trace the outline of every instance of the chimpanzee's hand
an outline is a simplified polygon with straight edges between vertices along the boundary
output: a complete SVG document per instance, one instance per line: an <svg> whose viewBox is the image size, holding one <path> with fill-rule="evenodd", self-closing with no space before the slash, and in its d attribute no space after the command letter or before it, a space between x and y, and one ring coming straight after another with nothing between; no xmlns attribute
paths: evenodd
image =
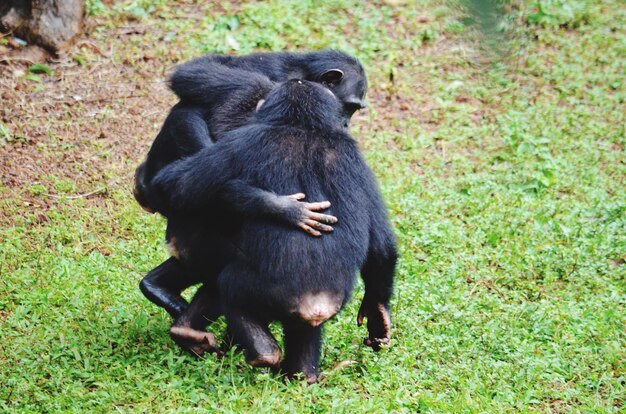
<svg viewBox="0 0 626 414"><path fill-rule="evenodd" d="M324 232L332 232L334 228L328 224L335 224L338 220L335 216L318 213L316 211L324 210L330 207L331 203L328 201L317 202L311 203L299 201L305 198L305 194L301 193L285 196L278 196L281 204L287 212L288 221L297 226L309 234L319 237Z"/></svg>
<svg viewBox="0 0 626 414"><path fill-rule="evenodd" d="M389 345L391 324L390 313L386 304L374 302L368 299L367 295L365 295L358 313L357 320L358 327L363 324L363 319L367 317L367 326L369 335L370 336L364 339L364 344L373 348L374 352L380 350L381 345Z"/></svg>
<svg viewBox="0 0 626 414"><path fill-rule="evenodd" d="M151 210L158 212L165 215L169 211L169 207L167 201L168 199L161 183L152 182L147 191L144 191L144 195L146 200L146 204L149 205Z"/></svg>
<svg viewBox="0 0 626 414"><path fill-rule="evenodd" d="M133 194L136 200L142 208L146 211L150 213L155 213L156 211L149 205L148 200L146 195L147 191L145 184L145 161L137 168L135 174L134 179Z"/></svg>

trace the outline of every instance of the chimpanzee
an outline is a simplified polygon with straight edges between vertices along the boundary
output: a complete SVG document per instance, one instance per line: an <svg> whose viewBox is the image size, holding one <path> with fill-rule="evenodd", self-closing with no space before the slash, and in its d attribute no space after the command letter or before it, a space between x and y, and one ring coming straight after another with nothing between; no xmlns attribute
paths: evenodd
<svg viewBox="0 0 626 414"><path fill-rule="evenodd" d="M162 207L160 211L151 201L150 182L160 169L176 160L189 156L219 140L224 133L243 125L251 119L258 103L277 82L296 76L323 84L333 91L343 104L343 122L345 126L356 109L363 108L367 82L364 71L358 60L342 52L331 50L306 53L259 53L246 56L209 55L181 65L171 77L171 87L181 100L171 111L149 152L146 161L138 167L135 176L135 198L146 210L154 212L158 210L169 218L168 239L171 243L172 233L169 229L172 225L185 228ZM232 207L242 213L254 216L268 216L299 227L316 237L333 229L330 225L336 220L332 216L314 212L328 208L329 202L305 203L299 201L305 196L300 192L282 197L259 189L241 190L248 184L234 180L222 192L222 199L230 202ZM176 257L172 257L147 274L139 285L145 296L158 305L164 307L174 318L178 318L189 304L179 295L184 289L200 281L189 273ZM203 200L206 204L187 207L197 211L214 200ZM218 253L207 250L207 265ZM218 269L217 260L210 268ZM214 243L220 245L218 235Z"/></svg>
<svg viewBox="0 0 626 414"><path fill-rule="evenodd" d="M258 103L273 87L274 83L297 77L326 85L343 103L344 122L346 126L354 112L365 107L365 95L367 88L367 81L364 70L358 60L342 52L333 49L307 53L257 53L244 56L220 55L205 55L182 65L171 75L170 86L181 101L173 108L156 138L145 161L137 170L135 181L135 195L140 205L150 211L155 211L148 203L149 182L164 165L192 154L218 140L224 133L248 122Z"/></svg>
<svg viewBox="0 0 626 414"><path fill-rule="evenodd" d="M367 79L363 68L357 59L338 50L324 50L308 53L292 53L288 52L270 53L256 53L244 56L224 55L208 55L198 58L180 66L173 74L170 81L172 90L185 102L198 104L215 105L216 99L220 99L220 94L229 94L233 90L230 84L233 77L243 79L252 73L265 75L271 82L282 82L289 79L303 79L323 84L329 88L341 102L343 109L343 121L346 125L354 112L365 107L365 96L367 88ZM223 111L212 122L226 122L234 114ZM211 132L219 133L234 128L227 122L221 130Z"/></svg>
<svg viewBox="0 0 626 414"><path fill-rule="evenodd" d="M308 382L316 382L321 348L321 326L344 306L352 292L356 271L360 269L365 286L365 293L357 320L359 326L367 316L369 336L364 343L376 349L390 338L389 304L397 255L394 238L374 176L362 158L356 142L344 131L341 101L322 85L302 80L290 80L276 87L268 96L250 123L226 134L213 146L205 148L195 155L162 168L153 181L153 191L169 203L190 204L221 194L230 179L248 183L250 189L260 188L279 194L287 194L302 190L312 198L332 200L329 212L338 218L333 232L319 239L311 239L303 233L279 223L234 215L221 231L234 247L234 257L219 274L218 287L231 338L244 349L247 361L254 366L281 367L286 374L304 373ZM286 356L281 365L281 352L267 325L276 319L283 325ZM213 293L201 290L199 304L211 307ZM207 248L199 247L195 250L200 254Z"/></svg>

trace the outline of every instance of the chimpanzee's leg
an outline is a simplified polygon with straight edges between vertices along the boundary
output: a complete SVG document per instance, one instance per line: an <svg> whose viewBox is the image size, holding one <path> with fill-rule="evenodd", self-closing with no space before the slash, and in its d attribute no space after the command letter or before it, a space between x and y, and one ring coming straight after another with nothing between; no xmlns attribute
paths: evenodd
<svg viewBox="0 0 626 414"><path fill-rule="evenodd" d="M218 293L217 288L213 282L206 282L196 293L188 307L174 323L173 326L187 326L196 329L201 330L211 323L218 319L221 314L221 308L220 297Z"/></svg>
<svg viewBox="0 0 626 414"><path fill-rule="evenodd" d="M306 379L309 384L316 382L318 373L321 349L322 330L321 325L315 327L296 321L289 321L283 324L285 351L285 358L281 366L282 370L289 376L299 373L303 373Z"/></svg>
<svg viewBox="0 0 626 414"><path fill-rule="evenodd" d="M140 288L143 294L151 301L157 305L164 308L173 318L178 318L188 306L187 301L182 298L180 294L183 290L196 283L187 273L183 265L176 258L171 257L160 265L149 272L140 282Z"/></svg>
<svg viewBox="0 0 626 414"><path fill-rule="evenodd" d="M365 292L357 318L357 325L362 326L364 318L367 318L368 337L364 339L364 344L371 347L376 351L383 345L389 344L390 339L391 321L389 306L390 299L393 291L393 282L395 269L398 256L395 239L392 231L385 219L385 215L381 213L374 220L370 234L369 249L366 260L361 269L361 275L364 282ZM382 208L380 203L377 207Z"/></svg>
<svg viewBox="0 0 626 414"><path fill-rule="evenodd" d="M268 327L268 323L270 319L269 310L263 305L254 304L255 298L264 297L263 288L258 284L259 275L240 260L235 260L220 273L218 280L218 287L224 313L228 327L228 333L233 343L243 348L247 362L254 366L268 366L277 368L281 357L281 351Z"/></svg>
<svg viewBox="0 0 626 414"><path fill-rule="evenodd" d="M206 352L213 352L217 351L215 337L210 333L205 331L206 326L216 320L221 314L221 307L220 298L216 287L214 283L208 282L197 291L190 305L174 323L170 330L170 337L182 348L198 356L202 356Z"/></svg>
<svg viewBox="0 0 626 414"><path fill-rule="evenodd" d="M246 361L251 365L257 367L278 367L281 356L281 352L279 347L269 329L266 321L262 321L257 317L249 313L231 305L226 305L225 314L228 326L229 334L233 342L243 348Z"/></svg>

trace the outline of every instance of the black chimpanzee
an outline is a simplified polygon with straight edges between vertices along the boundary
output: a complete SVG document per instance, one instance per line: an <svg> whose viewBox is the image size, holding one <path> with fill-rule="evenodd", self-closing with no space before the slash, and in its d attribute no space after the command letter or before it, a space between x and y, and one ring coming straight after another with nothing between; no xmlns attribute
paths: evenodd
<svg viewBox="0 0 626 414"><path fill-rule="evenodd" d="M346 125L353 113L364 105L367 82L362 66L356 59L342 52L329 50L307 53L260 53L244 56L209 55L181 65L171 77L171 87L181 100L171 111L155 140L144 163L137 169L135 177L135 197L144 208L152 212L160 210L151 200L150 181L166 165L195 153L219 140L224 133L243 125L251 119L258 103L276 83L296 76L324 84L339 98L343 106L342 122ZM234 181L222 191L222 199L229 201L232 207L244 214L269 217L298 226L314 236L331 230L335 217L314 212L327 208L329 202L307 203L297 202L305 196L299 192L288 196L280 196L258 189L245 189L246 183ZM178 318L189 304L179 295L184 289L200 281L187 270L176 257L172 257L150 272L140 283L141 290L150 300L166 309L174 318ZM160 212L169 217L168 240L172 245L170 226L174 225L181 229L186 227L161 208ZM212 258L220 256L215 252L207 251L207 266ZM217 271L219 260L208 267ZM218 236L214 242L220 245Z"/></svg>
<svg viewBox="0 0 626 414"><path fill-rule="evenodd" d="M283 82L289 79L303 79L323 84L329 88L342 103L343 121L347 125L350 118L356 111L365 107L365 96L367 88L367 80L363 68L357 59L338 50L323 50L309 53L292 53L288 52L270 53L256 53L244 56L222 55L208 55L198 58L180 66L171 77L171 88L183 102L215 106L216 99L221 99L220 94L228 94L232 92L232 78L244 78L252 73L265 75L271 82ZM226 122L220 130L217 124L210 126L212 133L222 133L226 130L234 129L228 120L234 114L223 111L212 122Z"/></svg>
<svg viewBox="0 0 626 414"><path fill-rule="evenodd" d="M345 126L354 112L365 107L365 96L367 89L367 80L363 68L358 60L342 52L333 49L307 53L257 53L244 56L220 55L207 55L179 66L170 79L171 88L181 100L172 110L148 153L147 160L138 167L135 179L135 195L140 205L149 211L155 211L148 201L149 182L163 166L194 153L218 140L226 132L244 125L253 114L258 102L273 88L274 83L296 78L308 80L326 85L342 101Z"/></svg>
<svg viewBox="0 0 626 414"><path fill-rule="evenodd" d="M341 103L327 88L315 83L292 79L275 88L268 96L250 124L228 133L214 146L205 148L197 154L162 169L153 181L154 191L169 202L184 205L200 203L223 192L225 183L235 179L249 184L250 188L262 188L278 194L287 194L302 191L317 199L333 200L329 212L338 218L333 232L319 239L311 239L303 233L275 222L236 216L221 230L236 248L235 257L220 273L217 283L231 338L244 348L247 361L252 365L279 367L281 351L267 325L276 319L283 324L286 355L281 367L286 374L303 373L310 383L317 379L321 342L321 325L339 311L351 296L356 272L360 268L366 291L357 320L360 325L367 316L369 336L364 342L375 349L389 340L390 330L389 304L397 255L394 238L374 176L362 158L356 142L344 130ZM210 304L213 298L208 297L198 303Z"/></svg>
<svg viewBox="0 0 626 414"><path fill-rule="evenodd" d="M220 269L228 262L229 254L223 240L223 234L218 231L220 225L203 225L209 217L213 223L216 217L226 219L229 213L222 206L227 203L245 216L271 219L299 227L316 237L333 229L328 225L337 221L335 217L315 212L329 207L329 202L306 203L298 201L305 197L300 193L282 197L260 189L251 188L244 182L233 180L228 182L218 200L208 199L201 205L186 205L182 212L161 206L150 191L142 191L145 201L168 218L166 238L173 256L148 273L140 283L140 287L145 296L155 303L163 307L176 319L170 331L172 337L181 347L198 355L214 349L214 340L211 334L200 331L208 324L207 319L213 320L220 316L219 298L215 284ZM182 151L188 156L200 149L189 144L189 137L200 136L200 127L204 127L207 140L209 136L208 126L187 104L179 103L168 119L152 147L150 154L162 152L176 155L161 163L155 171L143 169L153 175L161 168L179 157ZM262 75L250 73L240 78L233 78L237 71L230 77L232 85L239 85L239 89L233 90L229 94L216 93L215 103L222 103L214 112L239 114L240 118L223 121L226 115L215 117L218 131L210 136L222 137L223 124L231 123L233 129L252 115L260 99L275 85ZM212 300L213 307L208 308L203 304L204 312L184 312L188 305L181 295L182 291L193 284L204 282L203 290L214 293ZM202 254L190 254L198 245L207 248ZM150 161L159 161L157 157L149 156L145 166L150 167ZM181 133L180 143L173 140L177 132ZM137 177L144 167L139 167ZM204 147L213 144L209 141Z"/></svg>

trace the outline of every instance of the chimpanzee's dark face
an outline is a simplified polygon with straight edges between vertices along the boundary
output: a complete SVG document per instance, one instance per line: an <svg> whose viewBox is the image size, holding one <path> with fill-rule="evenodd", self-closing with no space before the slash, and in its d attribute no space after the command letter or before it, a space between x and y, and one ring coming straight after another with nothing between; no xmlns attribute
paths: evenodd
<svg viewBox="0 0 626 414"><path fill-rule="evenodd" d="M338 69L332 69L325 72L321 75L320 82L330 89L342 103L346 126L353 114L357 111L366 107L365 96L367 89L367 81L364 73L359 73L352 68L344 70Z"/></svg>

